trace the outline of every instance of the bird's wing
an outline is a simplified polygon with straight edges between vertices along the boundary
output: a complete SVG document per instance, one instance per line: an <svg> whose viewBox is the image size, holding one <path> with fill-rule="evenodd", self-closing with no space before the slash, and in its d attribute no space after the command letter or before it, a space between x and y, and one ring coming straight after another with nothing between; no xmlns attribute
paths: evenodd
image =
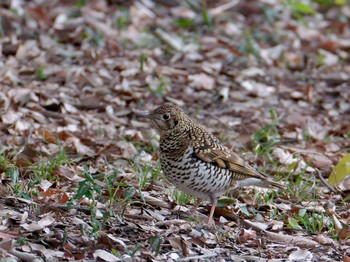
<svg viewBox="0 0 350 262"><path fill-rule="evenodd" d="M257 178L263 180L267 180L267 176L257 171L253 168L247 163L239 156L235 153L230 150L225 146L215 137L202 129L196 131L198 132L201 131L200 139L191 139L191 144L193 147L195 156L204 161L220 167L225 168L231 170L234 174L236 179L240 180L248 178Z"/></svg>

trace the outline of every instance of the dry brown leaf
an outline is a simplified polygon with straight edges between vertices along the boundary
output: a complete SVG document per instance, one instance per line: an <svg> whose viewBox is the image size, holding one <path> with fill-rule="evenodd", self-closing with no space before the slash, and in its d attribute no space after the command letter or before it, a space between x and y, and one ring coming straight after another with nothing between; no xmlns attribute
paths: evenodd
<svg viewBox="0 0 350 262"><path fill-rule="evenodd" d="M322 245L326 245L335 246L336 244L336 243L332 238L324 236L325 235L320 234L318 235L313 239L317 242Z"/></svg>
<svg viewBox="0 0 350 262"><path fill-rule="evenodd" d="M280 243L295 245L301 248L311 248L315 247L319 245L317 242L306 237L294 236L287 235L274 233L272 232L266 232L266 234L272 241L276 241Z"/></svg>
<svg viewBox="0 0 350 262"><path fill-rule="evenodd" d="M54 223L55 221L56 220L52 217L53 216L47 215L45 217L40 220L36 222L34 221L30 224L25 223L20 226L27 230L31 232L32 232L36 231L41 230Z"/></svg>
<svg viewBox="0 0 350 262"><path fill-rule="evenodd" d="M53 170L53 174L57 175L58 176L62 179L66 179L70 181L78 182L84 180L81 176L77 175L77 173L69 167L62 166Z"/></svg>

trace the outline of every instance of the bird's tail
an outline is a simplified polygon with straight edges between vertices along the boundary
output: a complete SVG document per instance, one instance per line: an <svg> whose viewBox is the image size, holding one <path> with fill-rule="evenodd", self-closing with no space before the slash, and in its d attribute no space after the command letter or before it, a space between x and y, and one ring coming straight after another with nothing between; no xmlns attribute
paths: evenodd
<svg viewBox="0 0 350 262"><path fill-rule="evenodd" d="M256 186L264 188L272 189L270 188L286 189L286 187L285 186L273 181L266 180L262 180L257 178L250 178L238 181L237 182L237 187Z"/></svg>

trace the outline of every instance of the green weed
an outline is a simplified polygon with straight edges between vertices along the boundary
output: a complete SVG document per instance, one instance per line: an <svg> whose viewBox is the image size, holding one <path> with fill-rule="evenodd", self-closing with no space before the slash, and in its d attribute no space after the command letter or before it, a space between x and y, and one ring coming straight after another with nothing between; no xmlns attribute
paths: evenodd
<svg viewBox="0 0 350 262"><path fill-rule="evenodd" d="M81 8L85 6L89 1L90 0L77 0L75 4L76 7Z"/></svg>
<svg viewBox="0 0 350 262"><path fill-rule="evenodd" d="M255 39L249 31L245 30L243 34L243 38L239 46L238 45L238 50L243 54L251 54L257 57L260 55L260 48Z"/></svg>
<svg viewBox="0 0 350 262"><path fill-rule="evenodd" d="M301 171L300 171L297 176L293 180L288 183L288 190L290 197L295 197L293 198L298 199L298 202L305 201L317 201L319 198L318 185L318 181L314 179L308 177L305 173L305 169Z"/></svg>
<svg viewBox="0 0 350 262"><path fill-rule="evenodd" d="M265 5L264 4L263 9L264 16L266 20L269 24L270 25L274 25L276 22L280 17L280 15L276 9L269 7L271 6Z"/></svg>
<svg viewBox="0 0 350 262"><path fill-rule="evenodd" d="M269 160L272 160L272 155L271 155L273 148L277 142L279 137L278 126L279 123L277 114L275 110L271 108L269 111L272 122L266 125L265 127L258 131L254 133L253 137L255 142L255 151L258 156L263 156L268 157Z"/></svg>
<svg viewBox="0 0 350 262"><path fill-rule="evenodd" d="M32 166L31 168L35 179L40 182L40 181L45 180L45 179L51 181L51 180L55 180L58 178L53 176L53 173L54 169L58 168L64 165L68 164L68 159L65 151L63 147L60 147L58 153L54 156L48 159L44 158L38 163L37 164Z"/></svg>
<svg viewBox="0 0 350 262"><path fill-rule="evenodd" d="M35 73L36 79L40 81L45 81L48 77L46 73L45 72L46 68L45 67L40 65L40 66L37 67Z"/></svg>
<svg viewBox="0 0 350 262"><path fill-rule="evenodd" d="M194 203L196 202L196 198L189 195L173 187L169 189L169 196L173 199L174 199L177 204L184 205L190 203Z"/></svg>
<svg viewBox="0 0 350 262"><path fill-rule="evenodd" d="M130 257L133 258L138 250L143 246L139 243L135 245L132 251L129 252Z"/></svg>
<svg viewBox="0 0 350 262"><path fill-rule="evenodd" d="M168 77L162 76L157 76L159 77L155 78L149 86L149 90L160 98L162 98L169 92L170 88L170 80Z"/></svg>
<svg viewBox="0 0 350 262"><path fill-rule="evenodd" d="M106 184L106 188L108 193L110 205L111 204L116 201L116 193L119 188L118 186L116 191L115 186L115 182L117 179L118 174L122 173L113 167L111 174L102 174L104 181Z"/></svg>
<svg viewBox="0 0 350 262"><path fill-rule="evenodd" d="M71 208L73 204L74 204L81 199L85 197L91 200L90 205L91 223L91 227L87 228L88 234L91 237L97 238L102 227L103 226L100 220L101 217L100 212L96 207L97 203L96 196L103 194L101 188L96 182L95 184L94 178L89 170L89 166L84 166L84 175L83 173L84 180L79 182L77 191L73 197L69 200L67 204L68 208ZM81 229L82 233L85 231L83 227Z"/></svg>
<svg viewBox="0 0 350 262"><path fill-rule="evenodd" d="M322 212L318 212L315 210L309 212L305 209L303 208L298 211L299 212L293 216L295 217L289 217L288 221L289 221L288 227L290 227L294 229L305 230L310 234L315 234L320 233L326 230L330 231L333 236L334 234L334 229L335 227L333 219L327 216L323 213Z"/></svg>
<svg viewBox="0 0 350 262"><path fill-rule="evenodd" d="M162 238L159 234L155 234L150 237L150 247L152 251L153 253L154 251L155 256L158 256L159 253L161 248L161 244L163 243L163 239Z"/></svg>
<svg viewBox="0 0 350 262"><path fill-rule="evenodd" d="M102 46L104 45L103 34L100 32L98 32L87 26L85 26L83 32L83 36L91 45L96 46Z"/></svg>
<svg viewBox="0 0 350 262"><path fill-rule="evenodd" d="M203 8L201 12L201 15L204 23L210 30L213 26L213 22L212 18L209 14L207 9Z"/></svg>
<svg viewBox="0 0 350 262"><path fill-rule="evenodd" d="M187 28L185 29L192 27L194 25L194 21L191 19L179 18L181 19L176 19L175 22L178 26L182 28Z"/></svg>
<svg viewBox="0 0 350 262"><path fill-rule="evenodd" d="M144 66L146 62L147 64L148 55L143 53L139 56L140 67L139 70L141 73L144 72Z"/></svg>
<svg viewBox="0 0 350 262"><path fill-rule="evenodd" d="M115 20L115 23L116 27L120 30L126 29L129 23L129 12L127 7L121 6L120 5L118 12L117 11L117 16Z"/></svg>
<svg viewBox="0 0 350 262"><path fill-rule="evenodd" d="M304 16L309 15L314 15L316 12L314 8L311 3L308 3L304 1L290 0L286 0L285 3L286 7L290 9L291 15L300 22L306 25L307 24L307 20L304 17Z"/></svg>
<svg viewBox="0 0 350 262"><path fill-rule="evenodd" d="M24 246L22 245L28 245L28 239L25 237L20 237L16 240L16 244Z"/></svg>
<svg viewBox="0 0 350 262"><path fill-rule="evenodd" d="M263 192L260 190L254 190L254 196L255 202L259 203L270 204L275 202L277 195L276 190L268 190Z"/></svg>
<svg viewBox="0 0 350 262"><path fill-rule="evenodd" d="M135 158L130 159L131 166L133 167L134 171L134 173L138 179L138 187L139 189L143 189L147 187L150 184L159 179L161 171L161 167L159 162L155 168L151 165L145 164L141 164L138 158L138 156L133 157Z"/></svg>
<svg viewBox="0 0 350 262"><path fill-rule="evenodd" d="M14 185L18 183L19 181L19 171L17 167L10 167L6 170L5 175L6 177L10 177L11 181L12 184Z"/></svg>
<svg viewBox="0 0 350 262"><path fill-rule="evenodd" d="M211 16L209 14L207 6L206 1L205 1L186 0L185 1L186 3L192 10L201 15L202 23L207 26L208 29L211 29L213 26L213 20Z"/></svg>

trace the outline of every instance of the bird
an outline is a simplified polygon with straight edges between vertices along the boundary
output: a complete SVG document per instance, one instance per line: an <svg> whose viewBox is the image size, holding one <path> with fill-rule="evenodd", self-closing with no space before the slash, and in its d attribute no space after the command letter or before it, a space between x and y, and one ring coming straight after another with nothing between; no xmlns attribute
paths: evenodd
<svg viewBox="0 0 350 262"><path fill-rule="evenodd" d="M230 191L237 188L249 186L253 186L284 189L284 186L274 181L270 181L268 176L252 167L237 154L224 145L220 140L184 113L185 112L173 103L166 103L156 108L152 111L146 111L138 112L137 115L149 119L152 125L158 132L160 136L159 148L160 152L160 162L162 170L168 180L178 189L189 195L196 197L197 201L192 210L191 215L195 214L199 206L203 200L207 200L211 202L211 208L209 214L208 223L209 227L213 225L213 217L218 199Z"/></svg>

